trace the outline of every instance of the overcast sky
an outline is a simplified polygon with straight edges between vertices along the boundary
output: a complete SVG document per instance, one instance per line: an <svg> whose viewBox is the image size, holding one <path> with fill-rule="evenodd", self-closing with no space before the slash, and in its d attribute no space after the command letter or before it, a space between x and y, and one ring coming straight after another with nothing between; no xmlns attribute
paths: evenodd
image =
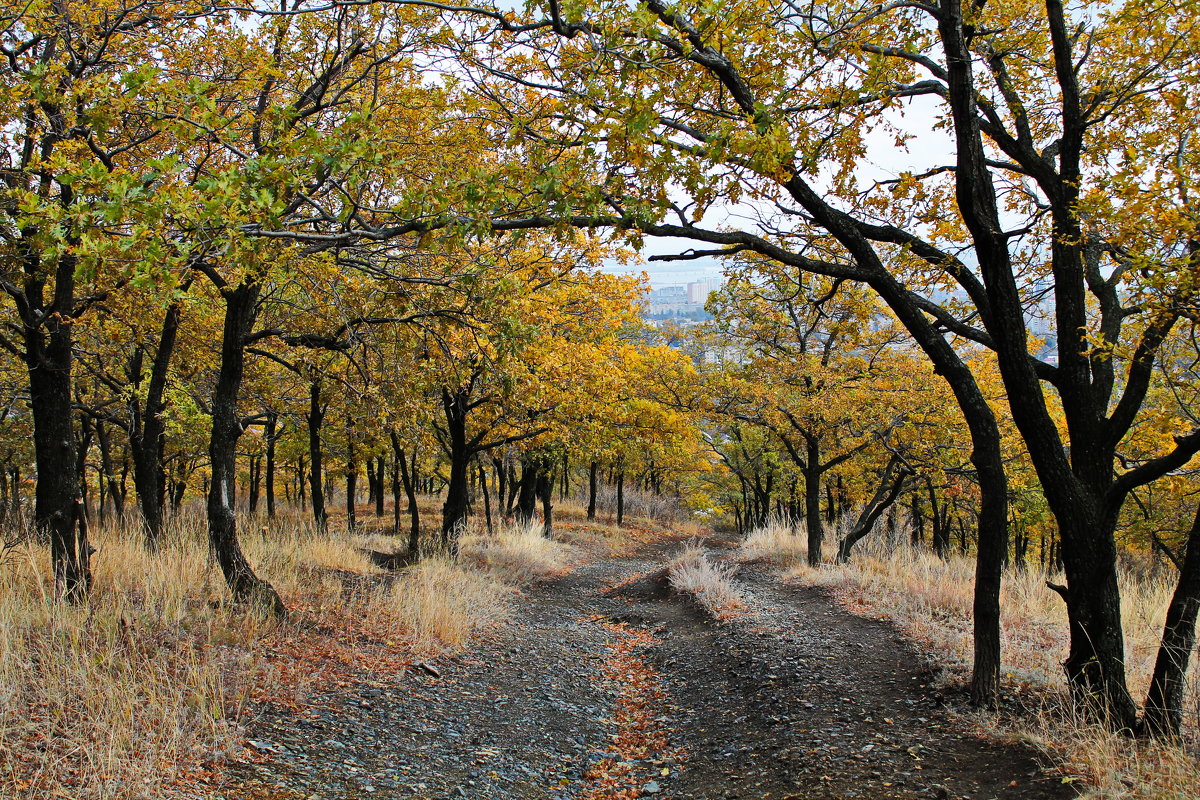
<svg viewBox="0 0 1200 800"><path fill-rule="evenodd" d="M896 178L903 170L919 173L937 166L953 163L953 139L945 132L932 129L940 101L934 98L918 97L908 100L887 116L891 123L911 135L905 148L897 148L894 141L895 132L882 127L871 131L866 135L867 157L857 166L856 173L863 187L869 186L873 181ZM605 266L606 271L624 274L637 274L644 271L649 277L652 288L684 284L701 279L720 278L722 269L721 262L713 257L694 261L633 263L628 265L613 263ZM726 206L711 208L702 222L709 227L719 229L729 227L753 229L754 212L747 207ZM641 255L644 261L652 255L686 252L691 247L714 250L714 246L677 239L657 239L647 236ZM824 178L818 177L814 182L819 189Z"/></svg>

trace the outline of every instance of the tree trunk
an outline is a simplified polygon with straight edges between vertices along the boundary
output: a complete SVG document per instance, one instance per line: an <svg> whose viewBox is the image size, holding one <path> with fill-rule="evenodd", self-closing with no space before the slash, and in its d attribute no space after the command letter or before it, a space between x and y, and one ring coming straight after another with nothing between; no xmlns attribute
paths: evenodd
<svg viewBox="0 0 1200 800"><path fill-rule="evenodd" d="M493 520L486 471L481 463L479 466L479 478L485 513L486 528L489 535L494 533Z"/></svg>
<svg viewBox="0 0 1200 800"><path fill-rule="evenodd" d="M410 523L410 533L408 545L408 554L415 555L418 551L420 532L419 510L416 495L415 478L416 474L417 453L415 447L411 459L411 470L405 467L405 455L400 446L398 438L393 433L392 440L397 463L399 467L409 505Z"/></svg>
<svg viewBox="0 0 1200 800"><path fill-rule="evenodd" d="M328 517L325 504L323 465L323 453L320 433L325 415L325 407L322 403L321 392L322 388L320 378L313 380L310 385L310 397L309 412L306 418L308 433L309 455L309 488L312 511L317 531L322 534L328 531Z"/></svg>
<svg viewBox="0 0 1200 800"><path fill-rule="evenodd" d="M1056 514L1062 540L1061 555L1068 585L1061 593L1066 601L1071 635L1070 651L1064 665L1074 702L1098 719L1105 720L1113 729L1131 731L1136 728L1136 707L1128 691L1125 668L1125 651L1120 609L1120 593L1117 576L1115 543L1110 525L1088 504L1080 503L1075 515Z"/></svg>
<svg viewBox="0 0 1200 800"><path fill-rule="evenodd" d="M543 461L543 467L538 473L536 490L541 502L543 515L543 536L551 539L553 528L552 504L554 485L553 470L548 466L548 461Z"/></svg>
<svg viewBox="0 0 1200 800"><path fill-rule="evenodd" d="M130 413L130 446L133 462L134 486L141 513L146 548L154 551L160 543L167 489L166 471L164 467L166 391L170 363L176 344L181 317L182 302L176 300L167 308L160 330L158 344L152 364L144 404L139 403L137 390L133 392L129 407ZM140 385L142 374L142 352L138 347L127 371L127 375L136 389ZM184 292L189 287L186 282L181 288Z"/></svg>
<svg viewBox="0 0 1200 800"><path fill-rule="evenodd" d="M536 510L536 506L539 495L539 484L541 468L539 459L534 455L527 453L522 455L521 462L521 478L519 486L516 513L516 521L521 525L527 525L531 524Z"/></svg>
<svg viewBox="0 0 1200 800"><path fill-rule="evenodd" d="M265 495L268 519L274 519L276 515L275 488L275 481L276 463L275 459L276 443L278 438L277 427L277 416L273 411L268 413L266 425L266 437Z"/></svg>
<svg viewBox="0 0 1200 800"><path fill-rule="evenodd" d="M507 503L505 509L505 517L508 519L514 519L515 509L519 496L520 488L520 482L516 470L515 460L510 457L506 466L508 489L508 494Z"/></svg>
<svg viewBox="0 0 1200 800"><path fill-rule="evenodd" d="M824 534L821 510L821 477L823 472L820 467L819 460L820 456L819 443L814 437L807 441L807 452L804 473L805 485L804 494L808 556L808 564L813 567L821 566L823 558L823 542Z"/></svg>
<svg viewBox="0 0 1200 800"><path fill-rule="evenodd" d="M496 485L495 506L497 515L502 517L504 513L507 489L508 489L506 477L507 472L504 461L504 455L490 457L496 479Z"/></svg>
<svg viewBox="0 0 1200 800"><path fill-rule="evenodd" d="M386 460L383 456L379 456L376 460L375 485L376 486L375 499L375 516L382 517L385 512L385 500L384 489L386 470Z"/></svg>
<svg viewBox="0 0 1200 800"><path fill-rule="evenodd" d="M376 501L377 489L377 475L375 467L375 460L374 456L368 456L365 463L368 492L367 505L373 507Z"/></svg>
<svg viewBox="0 0 1200 800"><path fill-rule="evenodd" d="M298 461L297 468L296 482L298 499L302 511L306 509L306 492L305 487L308 477L305 459L302 455Z"/></svg>
<svg viewBox="0 0 1200 800"><path fill-rule="evenodd" d="M235 289L222 289L226 306L218 375L212 397L212 423L209 447L211 478L207 502L209 539L212 550L235 601L251 605L275 616L284 616L287 610L271 585L257 577L243 554L238 541L234 505L234 488L236 480L236 446L241 430L237 406L244 370L246 338L252 329L257 315L258 287L253 284L241 284Z"/></svg>
<svg viewBox="0 0 1200 800"><path fill-rule="evenodd" d="M446 419L450 471L446 497L443 507L442 534L443 541L447 543L456 538L465 530L470 511L469 502L469 466L472 454L469 448L466 436L466 420L469 409L467 393L461 389L453 393L443 389L443 407Z"/></svg>
<svg viewBox="0 0 1200 800"><path fill-rule="evenodd" d="M1197 614L1200 609L1200 508L1199 506L1188 537L1177 584L1167 611L1162 637L1146 702L1142 728L1145 733L1155 737L1176 740L1180 738L1186 685L1185 676L1192 651L1195 647Z"/></svg>
<svg viewBox="0 0 1200 800"><path fill-rule="evenodd" d="M249 457L249 480L248 503L248 512L252 515L257 514L261 489L262 473L262 457L256 454Z"/></svg>
<svg viewBox="0 0 1200 800"><path fill-rule="evenodd" d="M82 602L87 596L91 585L90 552L80 496L80 479L76 460L78 447L73 425L72 396L72 339L69 315L73 296L73 266L69 275L60 266L58 280L69 285L56 287L56 297L63 296L67 302L42 323L43 327L25 324L22 331L26 347L24 355L28 371L37 477L35 492L34 522L37 532L49 541L56 596L72 603Z"/></svg>
<svg viewBox="0 0 1200 800"><path fill-rule="evenodd" d="M622 527L624 520L625 507L624 496L624 488L625 474L623 468L618 470L616 478L616 498L617 502L616 519L616 527Z"/></svg>
<svg viewBox="0 0 1200 800"><path fill-rule="evenodd" d="M108 427L102 422L96 422L96 435L101 457L102 480L105 484L106 494L112 504L115 517L118 522L124 521L125 505L123 493L119 488L112 457L112 442ZM135 465L135 491L137 486L136 469ZM146 545L150 545L149 538Z"/></svg>
<svg viewBox="0 0 1200 800"><path fill-rule="evenodd" d="M892 505L902 492L905 480L910 473L902 467L897 459L893 458L889 463L872 498L860 514L853 527L839 543L837 558L838 563L844 563L849 560L852 547L871 532L874 525L884 511Z"/></svg>
<svg viewBox="0 0 1200 800"><path fill-rule="evenodd" d="M356 529L356 498L358 467L356 450L353 439L353 425L348 418L346 427L348 455L345 474L345 500L347 519L347 533L353 533Z"/></svg>
<svg viewBox="0 0 1200 800"><path fill-rule="evenodd" d="M404 455L396 445L393 432L393 458L391 474L391 490L393 502L392 525L392 535L398 537L400 533L401 501L401 479L400 475L403 464Z"/></svg>
<svg viewBox="0 0 1200 800"><path fill-rule="evenodd" d="M589 468L588 501L587 510L587 520L591 521L595 520L596 516L597 489L599 465L597 461L591 461Z"/></svg>

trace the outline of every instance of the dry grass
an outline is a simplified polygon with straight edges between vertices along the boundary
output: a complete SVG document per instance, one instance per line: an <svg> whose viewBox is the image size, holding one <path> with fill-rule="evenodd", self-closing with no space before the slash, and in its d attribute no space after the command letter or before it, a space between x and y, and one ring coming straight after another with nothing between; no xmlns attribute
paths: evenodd
<svg viewBox="0 0 1200 800"><path fill-rule="evenodd" d="M741 541L735 556L738 560L745 561L766 560L788 565L800 562L806 557L806 540L803 532L785 521L778 519L772 519L764 526L755 529Z"/></svg>
<svg viewBox="0 0 1200 800"><path fill-rule="evenodd" d="M505 612L504 597L505 589L489 576L474 570L465 569L459 564L445 556L437 556L423 561L406 571L394 585L390 595L398 622L419 649L437 651L457 649L464 645L473 633L499 620Z"/></svg>
<svg viewBox="0 0 1200 800"><path fill-rule="evenodd" d="M643 491L627 485L623 493L624 516L626 521L639 520L653 520L673 527L692 520L692 515L678 498L668 494L655 494L651 492ZM617 506L616 487L601 482L598 488L596 505L599 516L609 522L615 520ZM578 487L574 500L581 508L586 506L586 484Z"/></svg>
<svg viewBox="0 0 1200 800"><path fill-rule="evenodd" d="M1066 711L1062 667L1069 643L1065 607L1058 595L1045 586L1047 576L1038 569L1006 571L1002 594L1002 647L1007 688L1038 700L1046 709L1034 720L1022 720L1007 733L1031 741L1057 756L1093 796L1141 800L1200 797L1200 767L1191 754L1200 742L1200 690L1194 658L1185 716L1187 749L1135 743L1070 718ZM966 681L970 676L974 561L958 555L944 561L926 550L909 547L904 541L865 540L856 550L849 564L827 564L815 570L804 563L803 542L790 542L778 530L753 533L742 548L743 557L770 558L770 542L784 542L775 557L787 563L787 576L831 589L851 610L892 620L943 670L948 681ZM1129 682L1135 697L1143 696L1149 683L1165 613L1173 588L1165 579L1140 579L1125 573L1121 584Z"/></svg>
<svg viewBox="0 0 1200 800"><path fill-rule="evenodd" d="M399 668L423 651L460 647L471 633L501 617L505 590L490 577L438 558L394 579L372 566L354 537L317 535L305 524L286 520L267 526L244 524L242 545L256 569L276 586L293 613L284 624L261 619L230 605L222 579L209 557L200 518L177 519L160 554L148 554L135 531L104 530L95 534L94 589L87 605L75 608L53 602L46 550L24 543L0 563L0 797L24 800L67 798L127 800L200 796L211 769L242 752L245 736L241 726L257 703L269 702L294 707L315 684L337 680L365 669Z"/></svg>
<svg viewBox="0 0 1200 800"><path fill-rule="evenodd" d="M559 577L570 571L577 552L573 546L545 537L541 522L535 520L529 523L506 525L494 534L471 532L459 539L459 556L462 561L492 574L509 584L522 585Z"/></svg>
<svg viewBox="0 0 1200 800"><path fill-rule="evenodd" d="M673 588L692 597L703 609L715 619L724 620L740 615L746 611L746 603L741 593L732 582L734 571L729 565L714 563L707 555L703 547L695 543L689 543L667 563L667 569L670 582Z"/></svg>

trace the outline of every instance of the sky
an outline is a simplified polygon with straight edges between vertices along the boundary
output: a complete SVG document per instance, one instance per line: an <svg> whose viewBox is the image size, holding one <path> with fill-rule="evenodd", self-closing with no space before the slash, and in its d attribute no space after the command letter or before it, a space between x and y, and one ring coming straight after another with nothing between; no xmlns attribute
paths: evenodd
<svg viewBox="0 0 1200 800"><path fill-rule="evenodd" d="M720 278L722 268L718 259L710 258L671 262L651 262L647 260L651 255L670 254L685 252L692 247L706 247L698 243L690 243L686 240L658 239L647 237L641 253L641 263L635 262L624 264L613 262L604 265L603 271L615 274L630 274L637 275L645 272L648 276L652 290L669 286L682 286L698 280Z"/></svg>
<svg viewBox="0 0 1200 800"><path fill-rule="evenodd" d="M881 126L866 134L867 156L857 166L856 173L863 187L874 181L895 178L904 170L920 173L933 167L954 163L953 139L944 131L934 130L931 121L937 118L940 101L933 97L910 98L889 113L888 121L898 129L907 133L910 137L904 148L898 148L895 143L895 132ZM606 272L618 274L648 274L652 289L680 285L699 280L719 278L722 271L721 262L714 258L672 262L646 262L651 255L681 253L691 248L714 249L713 245L689 242L681 239L657 239L647 236L641 255L644 263L621 264L612 262L603 266ZM747 206L728 205L712 207L705 215L703 225L717 229L732 226L753 229L754 210ZM814 182L819 188L825 177L817 176ZM681 194L679 200L687 202Z"/></svg>

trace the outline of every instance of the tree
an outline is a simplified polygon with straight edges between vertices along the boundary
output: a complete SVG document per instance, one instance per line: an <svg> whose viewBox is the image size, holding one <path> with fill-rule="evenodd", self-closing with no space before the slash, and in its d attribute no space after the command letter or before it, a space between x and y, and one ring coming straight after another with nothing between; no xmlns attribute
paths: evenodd
<svg viewBox="0 0 1200 800"><path fill-rule="evenodd" d="M761 426L773 434L802 478L809 565L822 563L823 523L820 510L822 486L827 473L890 437L897 427L910 421L901 399L903 376L912 374L891 323L873 295L859 287L826 281L767 262L760 265L750 264L734 275L713 302L719 340L741 349L733 367L735 383L710 389L720 410L742 421Z"/></svg>
<svg viewBox="0 0 1200 800"><path fill-rule="evenodd" d="M0 339L0 344L27 364L38 472L34 523L50 542L57 593L68 600L82 601L90 583L89 552L82 506L77 437L72 421L73 328L86 312L120 286L169 271L177 260L154 227L168 199L159 176L169 169L169 149L154 122L170 103L173 53L186 52L195 35L186 25L214 13L210 4L138 0L88 5L36 2L5 10L0 21L0 48L6 65L0 80L0 108L5 122L2 209L3 266L0 287L13 303L19 340Z"/></svg>

